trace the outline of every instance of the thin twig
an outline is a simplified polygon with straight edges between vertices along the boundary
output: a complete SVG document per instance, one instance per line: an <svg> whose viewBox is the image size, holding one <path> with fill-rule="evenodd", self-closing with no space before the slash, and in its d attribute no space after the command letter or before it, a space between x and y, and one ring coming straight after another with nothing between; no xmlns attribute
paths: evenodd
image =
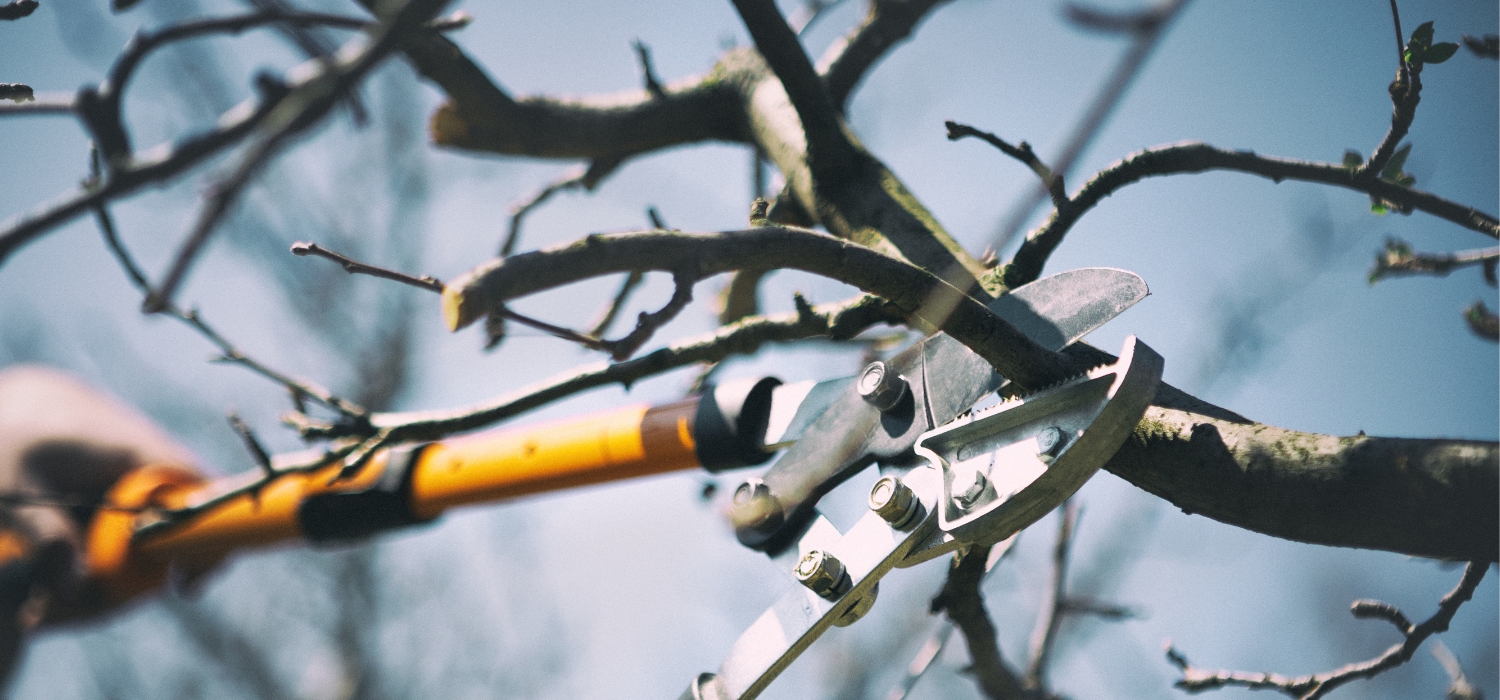
<svg viewBox="0 0 1500 700"><path fill-rule="evenodd" d="M655 99L663 99L666 95L661 83L656 74L649 47L638 38L632 41L632 46L636 54L641 69L644 86L648 93Z"/></svg>
<svg viewBox="0 0 1500 700"><path fill-rule="evenodd" d="M1070 553L1079 513L1078 505L1070 498L1059 510L1059 526L1053 553L1052 581L1031 637L1029 661L1024 681L1025 687L1031 691L1046 694L1046 671L1067 606L1066 582Z"/></svg>
<svg viewBox="0 0 1500 700"><path fill-rule="evenodd" d="M1175 18L1181 14L1188 0L1167 0L1160 5L1131 20L1141 31L1131 33L1131 43L1088 108L1074 127L1057 156L1051 159L1054 171L1066 178L1112 114ZM995 232L991 245L997 251L1004 251L1042 201L1049 198L1049 190L1044 183L1030 189L1022 200L1013 206Z"/></svg>
<svg viewBox="0 0 1500 700"><path fill-rule="evenodd" d="M1459 607L1470 598L1490 567L1488 563L1470 562L1456 587L1441 599L1437 613L1423 622L1413 626L1400 611L1387 604L1358 600L1351 608L1356 617L1371 617L1391 622L1406 639L1374 659L1349 665L1327 672L1297 677L1289 677L1271 673L1251 673L1239 671L1207 671L1191 666L1185 657L1168 644L1165 652L1168 660L1182 671L1183 676L1175 686L1193 693L1229 686L1275 690L1298 700L1317 700L1341 685L1356 679L1369 678L1406 663L1428 637L1446 630Z"/></svg>
<svg viewBox="0 0 1500 700"><path fill-rule="evenodd" d="M419 28L443 7L447 0L406 0L389 18L349 44L351 51L340 51L336 60L321 61L321 70L300 80L272 112L266 127L246 148L243 156L231 174L212 187L195 226L181 246L162 282L144 306L146 312L157 312L170 302L202 248L244 188L292 137L319 121L378 63L398 48L405 35Z"/></svg>
<svg viewBox="0 0 1500 700"><path fill-rule="evenodd" d="M962 632L967 643L972 664L968 670L985 696L994 700L1021 700L1028 697L1021 678L1004 662L993 624L984 606L980 585L986 572L985 566L990 550L990 546L975 546L961 556L956 556L943 589L933 600L930 608L933 613L944 612L952 623Z"/></svg>
<svg viewBox="0 0 1500 700"><path fill-rule="evenodd" d="M572 169L559 178L511 204L509 208L510 218L507 234L499 249L499 255L503 257L513 254L519 242L521 228L524 218L560 191L582 188L587 191L592 191L603 180L615 171L623 162L623 158L613 157L594 159L586 167L581 165Z"/></svg>
<svg viewBox="0 0 1500 700"><path fill-rule="evenodd" d="M259 468L266 478L272 478L276 473L269 454L252 430L235 412L230 412L227 417L230 426L237 434Z"/></svg>
<svg viewBox="0 0 1500 700"><path fill-rule="evenodd" d="M1465 34L1461 36L1464 44L1476 57L1492 59L1500 59L1500 35L1493 34L1477 37Z"/></svg>
<svg viewBox="0 0 1500 700"><path fill-rule="evenodd" d="M1401 240L1392 238L1387 240L1385 250L1376 256L1376 263L1368 278L1372 284L1387 277L1421 275L1446 276L1455 269L1477 265L1489 265L1500 258L1500 247L1447 253L1414 253L1409 244Z"/></svg>
<svg viewBox="0 0 1500 700"><path fill-rule="evenodd" d="M1062 176L1046 166L1035 154L1029 143L1023 141L1018 146L1014 146L991 133L979 130L971 126L946 120L947 137L951 142L970 136L979 138L989 143L1006 154L1020 161L1033 171L1047 188L1055 207L1061 208L1067 205L1068 198Z"/></svg>
<svg viewBox="0 0 1500 700"><path fill-rule="evenodd" d="M294 255L322 257L336 262L342 266L345 271L351 274L363 274L399 282L441 294L445 286L441 281L429 275L417 277L357 261L322 247L312 242L296 242L291 245L290 250Z"/></svg>
<svg viewBox="0 0 1500 700"><path fill-rule="evenodd" d="M1396 0L1390 0L1393 23L1397 34L1398 62L1397 78L1388 86L1392 105L1391 126L1368 160L1355 170L1356 177L1362 179L1376 179L1394 154L1401 140L1405 138L1415 117L1415 113L1421 97L1422 84L1420 79L1422 64L1420 60L1407 61L1405 55L1405 38L1402 33Z"/></svg>
<svg viewBox="0 0 1500 700"><path fill-rule="evenodd" d="M163 313L188 325L217 347L221 354L218 360L240 365L283 386L294 398L294 402L300 405L303 398L311 399L337 412L354 425L362 424L370 413L362 407L335 395L330 391L314 383L293 378L271 368L244 354L201 318L195 309L184 311L172 304L164 309ZM149 282L119 238L112 217L103 203L94 206L95 215L106 244L132 282L145 297L152 292Z"/></svg>
<svg viewBox="0 0 1500 700"><path fill-rule="evenodd" d="M1190 142L1148 149L1129 155L1100 171L1070 198L1068 207L1055 211L1046 223L1030 233L1002 272L1006 285L1013 287L1035 280L1040 274L1048 257L1082 215L1119 189L1149 177L1223 170L1256 174L1274 181L1293 180L1323 183L1365 193L1431 214L1492 237L1500 237L1500 222L1495 216L1428 193L1379 178L1362 179L1340 164L1312 162L1263 156L1250 151L1229 151L1201 143Z"/></svg>
<svg viewBox="0 0 1500 700"><path fill-rule="evenodd" d="M674 275L674 293L667 303L660 309L654 312L640 314L635 328L627 335L617 340L598 340L599 346L610 353L614 360L619 361L627 359L652 337L659 328L674 319L692 300L692 289L698 278L687 274L680 273Z"/></svg>

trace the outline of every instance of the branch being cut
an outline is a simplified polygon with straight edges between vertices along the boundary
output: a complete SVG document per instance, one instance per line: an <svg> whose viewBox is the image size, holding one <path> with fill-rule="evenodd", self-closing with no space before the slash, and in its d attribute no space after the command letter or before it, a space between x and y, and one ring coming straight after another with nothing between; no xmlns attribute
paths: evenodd
<svg viewBox="0 0 1500 700"><path fill-rule="evenodd" d="M1500 222L1495 216L1422 191L1377 178L1361 179L1353 172L1339 165L1262 156L1250 151L1228 151L1202 143L1190 142L1144 150L1130 155L1099 172L1068 200L1067 206L1056 209L1045 224L1029 234L1010 262L1001 269L1006 285L1012 287L1034 280L1039 276L1048 257L1079 218L1103 199L1123 187L1148 177L1219 170L1235 171L1259 175L1277 182L1288 179L1322 183L1362 192L1417 210L1421 210L1492 237L1500 237Z"/></svg>
<svg viewBox="0 0 1500 700"><path fill-rule="evenodd" d="M1327 672L1298 677L1291 677L1270 673L1250 673L1239 671L1207 671L1191 666L1184 656L1168 645L1166 651L1167 659L1181 670L1184 676L1174 685L1189 692L1195 693L1230 686L1275 690L1298 700L1314 700L1353 680L1372 677L1407 662L1426 639L1434 634L1446 631L1458 608L1469 599L1489 568L1489 563L1470 562L1456 587L1440 601L1438 611L1426 621L1413 626L1395 606L1375 601L1356 601L1351 608L1352 615L1360 619L1374 618L1386 620L1396 627L1405 639L1374 659L1349 665Z"/></svg>

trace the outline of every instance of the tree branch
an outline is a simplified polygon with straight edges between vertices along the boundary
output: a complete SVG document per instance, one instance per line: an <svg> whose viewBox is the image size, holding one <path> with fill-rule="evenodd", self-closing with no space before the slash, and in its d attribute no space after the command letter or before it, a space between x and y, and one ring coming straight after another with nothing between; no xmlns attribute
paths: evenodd
<svg viewBox="0 0 1500 700"><path fill-rule="evenodd" d="M1003 272L1005 283L1012 287L1037 279L1048 257L1079 218L1103 199L1123 187L1148 177L1220 170L1238 171L1262 176L1277 182L1290 179L1327 184L1361 192L1429 213L1492 237L1500 237L1500 221L1492 215L1425 192L1377 178L1360 179L1350 170L1339 165L1262 156L1250 151L1227 151L1202 143L1192 142L1144 150L1130 155L1099 172L1069 199L1068 205L1055 211L1043 226L1030 233Z"/></svg>
<svg viewBox="0 0 1500 700"><path fill-rule="evenodd" d="M980 586L986 571L985 565L991 546L976 546L955 558L942 591L933 600L930 607L931 613L944 612L952 623L961 631L967 643L972 664L967 670L975 679L982 693L992 700L1025 700L1029 697L1020 679L1008 666L1003 659L995 628L984 606Z"/></svg>
<svg viewBox="0 0 1500 700"><path fill-rule="evenodd" d="M950 121L945 121L948 141L956 141L969 136L980 138L1013 158L1020 161L1033 171L1047 188L1055 207L1061 208L1067 206L1068 198L1062 176L1049 168L1036 156L1029 143L1022 141L1018 148L991 133L982 131L970 126Z"/></svg>
<svg viewBox="0 0 1500 700"><path fill-rule="evenodd" d="M853 93L869 70L894 47L907 39L925 17L933 10L952 0L873 0L864 21L847 35L834 42L825 52L818 65L828 93L841 112L845 110Z"/></svg>
<svg viewBox="0 0 1500 700"><path fill-rule="evenodd" d="M1071 498L1058 510L1059 516L1058 532L1053 551L1052 584L1041 608L1031 638L1029 662L1024 680L1025 687L1032 692L1046 694L1046 671L1062 620L1066 612L1066 581L1071 545L1074 537L1079 511L1077 504Z"/></svg>
<svg viewBox="0 0 1500 700"><path fill-rule="evenodd" d="M198 254L242 189L289 140L321 119L371 70L390 53L399 48L404 36L420 28L441 10L449 0L406 0L363 37L354 40L334 58L316 60L319 70L292 84L290 90L252 134L244 155L230 174L213 187L192 231L181 246L163 281L143 307L148 312L160 311L172 299Z"/></svg>
<svg viewBox="0 0 1500 700"><path fill-rule="evenodd" d="M1396 625L1406 640L1393 646L1380 656L1364 662L1350 664L1332 671L1297 677L1289 677L1271 673L1250 673L1239 671L1207 671L1192 667L1184 656L1168 645L1166 651L1167 659L1181 670L1184 676L1174 685L1189 692L1194 693L1230 686L1275 690L1298 700L1317 700L1336 688L1353 680L1372 677L1406 662L1429 636L1446 630L1459 607L1470 598L1489 568L1489 563L1470 562L1457 586L1440 601L1438 611L1423 623L1413 626L1395 611L1404 625ZM1357 601L1352 608L1356 617L1363 617L1362 608L1369 609L1368 601ZM1385 604L1378 604L1386 608L1395 609Z"/></svg>
<svg viewBox="0 0 1500 700"><path fill-rule="evenodd" d="M511 216L507 234L499 249L499 255L503 257L511 255L519 242L521 226L525 217L546 202L555 194L561 191L582 188L587 191L592 191L601 182L608 177L623 163L623 159L613 157L592 160L587 166L579 166L534 192L512 203L509 208Z"/></svg>
<svg viewBox="0 0 1500 700"><path fill-rule="evenodd" d="M887 299L907 316L909 323L925 330L941 329L978 352L1000 372L1022 387L1040 387L1067 374L1056 357L992 314L980 303L923 269L844 240L802 229L767 227L743 231L706 234L652 231L620 234L593 234L571 245L494 260L479 267L450 284L444 294L444 316L451 330L469 325L508 300L596 276L639 270L661 270L693 280L737 269L798 269L838 280ZM924 300L941 288L956 301L952 313L940 320L921 315Z"/></svg>
<svg viewBox="0 0 1500 700"><path fill-rule="evenodd" d="M1500 247L1448 253L1414 253L1407 242L1389 237L1384 251L1376 256L1376 263L1368 278L1371 284L1387 277L1421 275L1446 276L1454 269L1476 265L1492 265L1495 260L1500 259Z"/></svg>

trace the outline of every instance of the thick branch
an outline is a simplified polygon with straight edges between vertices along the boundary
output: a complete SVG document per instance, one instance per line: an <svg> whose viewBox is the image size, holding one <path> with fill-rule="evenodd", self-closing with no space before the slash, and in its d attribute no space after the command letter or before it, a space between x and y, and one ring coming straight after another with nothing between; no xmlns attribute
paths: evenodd
<svg viewBox="0 0 1500 700"><path fill-rule="evenodd" d="M1493 237L1500 237L1500 222L1495 216L1428 193L1377 178L1361 179L1350 170L1339 165L1262 156L1250 151L1228 151L1201 143L1185 143L1150 149L1130 155L1101 171L1070 198L1068 206L1057 209L1043 226L1029 234L1005 271L1005 282L1012 287L1038 278L1048 257L1079 218L1103 199L1123 187L1148 177L1219 170L1238 171L1262 176L1277 182L1289 179L1329 184L1365 193L1431 214Z"/></svg>
<svg viewBox="0 0 1500 700"><path fill-rule="evenodd" d="M696 280L724 272L742 269L798 269L834 279L887 299L916 326L929 331L940 328L979 353L1000 372L1023 387L1039 387L1066 374L1058 359L988 311L984 305L924 270L850 242L804 229L766 227L718 234L693 234L661 231L592 235L571 245L494 260L479 267L449 285L444 294L444 314L450 328L457 329L474 322L508 300L596 276L640 270L659 270ZM945 321L919 315L924 301L939 288L957 304Z"/></svg>
<svg viewBox="0 0 1500 700"><path fill-rule="evenodd" d="M1163 385L1136 433L1105 466L1109 471L1189 512L1279 538L1324 545L1378 549L1426 557L1494 562L1500 549L1500 510L1494 494L1500 489L1500 446L1493 442L1360 436L1338 437L1287 430L1253 422Z"/></svg>

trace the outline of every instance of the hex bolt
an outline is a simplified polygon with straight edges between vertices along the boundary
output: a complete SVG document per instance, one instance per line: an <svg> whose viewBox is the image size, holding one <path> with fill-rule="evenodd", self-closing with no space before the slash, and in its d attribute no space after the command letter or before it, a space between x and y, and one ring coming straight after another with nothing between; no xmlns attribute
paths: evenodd
<svg viewBox="0 0 1500 700"><path fill-rule="evenodd" d="M899 403L908 389L906 380L881 361L875 361L866 366L862 371L857 381L857 390L863 399L883 412L889 411Z"/></svg>
<svg viewBox="0 0 1500 700"><path fill-rule="evenodd" d="M975 471L973 477L973 481L962 491L957 491L960 485L956 483L953 486L954 490L953 501L960 510L967 510L977 504L989 486L989 481L982 473Z"/></svg>
<svg viewBox="0 0 1500 700"><path fill-rule="evenodd" d="M1044 463L1050 463L1061 451L1065 443L1065 435L1059 427L1047 427L1037 434L1036 439L1038 450L1038 455Z"/></svg>
<svg viewBox="0 0 1500 700"><path fill-rule="evenodd" d="M821 597L830 600L837 600L851 587L850 579L843 564L832 555L819 550L812 550L801 559L793 572L798 581Z"/></svg>
<svg viewBox="0 0 1500 700"><path fill-rule="evenodd" d="M918 518L918 514L925 510L913 491L896 476L883 476L875 483L868 497L868 506L896 530L905 530Z"/></svg>

